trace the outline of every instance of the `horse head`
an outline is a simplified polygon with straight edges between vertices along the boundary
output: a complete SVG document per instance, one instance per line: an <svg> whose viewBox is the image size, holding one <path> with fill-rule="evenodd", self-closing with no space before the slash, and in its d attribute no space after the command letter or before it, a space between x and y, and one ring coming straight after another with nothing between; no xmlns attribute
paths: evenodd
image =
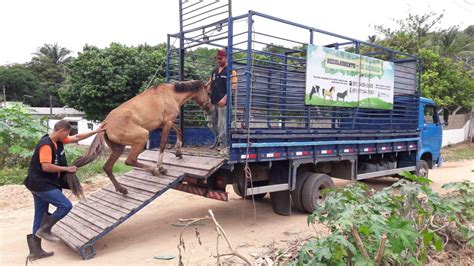
<svg viewBox="0 0 474 266"><path fill-rule="evenodd" d="M206 83L203 80L202 83L200 87L196 92L195 96L192 98L205 112L209 111L209 104L211 100L210 95L211 87L211 83L210 81Z"/></svg>

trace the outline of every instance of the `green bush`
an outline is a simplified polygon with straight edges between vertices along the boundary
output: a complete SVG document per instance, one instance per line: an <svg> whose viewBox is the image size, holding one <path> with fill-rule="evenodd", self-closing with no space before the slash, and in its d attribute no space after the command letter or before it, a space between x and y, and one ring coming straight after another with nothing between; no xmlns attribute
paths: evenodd
<svg viewBox="0 0 474 266"><path fill-rule="evenodd" d="M370 191L365 184L357 182L345 187L326 191L326 198L324 204L308 217L308 224L317 222L326 226L330 231L331 235L308 241L299 252L298 264L352 265L397 264L421 265L427 261L429 252L440 252L448 241L452 241L453 236L457 236L456 243L460 243L472 245L472 232L467 225L466 217L472 214L472 208L474 193L474 184L467 181L459 185L448 185L455 190L457 197L443 198L429 188L430 180L407 173L403 173L405 178L391 186L379 192Z"/></svg>
<svg viewBox="0 0 474 266"><path fill-rule="evenodd" d="M22 184L24 179L27 175L27 168L13 167L10 167L6 168L2 168L0 171L0 186L14 184Z"/></svg>
<svg viewBox="0 0 474 266"><path fill-rule="evenodd" d="M47 128L45 125L45 121L34 117L28 113L26 108L22 105L16 105L11 107L0 108L0 167L28 167L31 156L36 144L43 134L47 134Z"/></svg>

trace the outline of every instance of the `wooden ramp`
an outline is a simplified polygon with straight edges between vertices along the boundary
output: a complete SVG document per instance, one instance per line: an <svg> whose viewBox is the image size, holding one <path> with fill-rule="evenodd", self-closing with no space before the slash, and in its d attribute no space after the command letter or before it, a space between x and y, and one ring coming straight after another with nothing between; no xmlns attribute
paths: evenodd
<svg viewBox="0 0 474 266"><path fill-rule="evenodd" d="M172 153L165 153L164 162L164 167L168 170L166 174L156 177L140 169L135 169L122 175L117 178L120 184L128 189L128 195L123 195L115 191L111 183L74 205L70 213L53 227L52 232L56 235L68 246L79 253L83 259L91 259L96 253L94 245L97 241L169 189L177 185L187 176L206 178L214 172L224 163L225 159L219 157L200 154L194 155L185 152L184 159L177 159ZM144 151L139 158L142 163L155 164L159 154L154 151Z"/></svg>

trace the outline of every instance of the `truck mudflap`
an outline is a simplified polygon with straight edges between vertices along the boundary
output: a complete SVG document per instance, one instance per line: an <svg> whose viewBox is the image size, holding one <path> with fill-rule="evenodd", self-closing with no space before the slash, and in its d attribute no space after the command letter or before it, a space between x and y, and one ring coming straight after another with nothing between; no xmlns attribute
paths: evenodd
<svg viewBox="0 0 474 266"><path fill-rule="evenodd" d="M208 188L202 187L196 185L186 184L185 184L180 183L173 187L173 189L205 197L212 199L214 199L224 201L228 201L228 193L224 191L214 190Z"/></svg>

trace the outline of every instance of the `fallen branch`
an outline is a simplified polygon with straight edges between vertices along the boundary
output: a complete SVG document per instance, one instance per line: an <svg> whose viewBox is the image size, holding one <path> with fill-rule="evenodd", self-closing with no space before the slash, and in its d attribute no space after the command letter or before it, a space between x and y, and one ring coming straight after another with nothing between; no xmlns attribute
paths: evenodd
<svg viewBox="0 0 474 266"><path fill-rule="evenodd" d="M353 225L351 228L351 233L355 240L357 248L360 250L363 256L367 261L370 260L369 256L366 249L365 248L362 241L360 236L357 230Z"/></svg>
<svg viewBox="0 0 474 266"><path fill-rule="evenodd" d="M182 249L184 252L185 248L185 243L183 238L183 234L186 229L190 226L197 223L197 222L210 219L210 217L206 215L205 217L188 219L180 219L180 221L187 220L185 221L189 221L188 223L184 224L179 237L179 243L177 247L179 252L179 261L178 265L183 266L184 266L183 262L182 261ZM199 235L196 231L196 235L198 239L199 243L201 243L199 236Z"/></svg>
<svg viewBox="0 0 474 266"><path fill-rule="evenodd" d="M235 256L241 259L247 263L245 264L251 265L252 263L245 257L233 249L233 248L225 232L221 226L217 221L212 211L213 210L208 210L209 214L210 214L213 221L215 223L217 235L217 247L216 245L217 251L217 263L220 264L219 259L223 256ZM219 243L219 238L220 236L224 237L231 252L230 253L220 254L218 249Z"/></svg>
<svg viewBox="0 0 474 266"><path fill-rule="evenodd" d="M384 234L381 239L381 241L378 249L376 254L375 261L375 265L379 265L380 262L382 258L384 253L385 243L387 239L387 238L386 234Z"/></svg>

